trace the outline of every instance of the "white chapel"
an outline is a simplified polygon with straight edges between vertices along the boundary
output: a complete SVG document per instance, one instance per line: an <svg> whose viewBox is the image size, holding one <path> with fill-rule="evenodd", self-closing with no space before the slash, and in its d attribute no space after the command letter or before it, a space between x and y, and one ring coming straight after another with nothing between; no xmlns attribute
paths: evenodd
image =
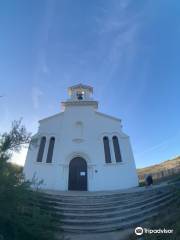
<svg viewBox="0 0 180 240"><path fill-rule="evenodd" d="M138 179L129 137L122 130L121 120L115 117L107 115L98 111L98 102L93 99L93 88L90 86L79 84L68 88L69 99L62 102L62 112L52 116L43 119L39 121L39 126L38 133L34 135L30 144L24 168L25 177L30 180L35 177L39 180L44 180L41 187L45 189L66 191L70 190L85 191L91 191L112 190L123 189L138 186Z"/></svg>

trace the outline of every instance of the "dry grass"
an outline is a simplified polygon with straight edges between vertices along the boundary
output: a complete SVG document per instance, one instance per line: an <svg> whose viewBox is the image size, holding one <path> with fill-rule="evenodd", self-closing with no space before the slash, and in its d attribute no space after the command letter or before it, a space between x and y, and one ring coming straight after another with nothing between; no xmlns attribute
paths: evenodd
<svg viewBox="0 0 180 240"><path fill-rule="evenodd" d="M151 173L154 173L158 172L163 171L174 168L180 168L180 156L177 157L170 160L165 161L159 164L154 165L147 167L139 169L137 169L139 175Z"/></svg>

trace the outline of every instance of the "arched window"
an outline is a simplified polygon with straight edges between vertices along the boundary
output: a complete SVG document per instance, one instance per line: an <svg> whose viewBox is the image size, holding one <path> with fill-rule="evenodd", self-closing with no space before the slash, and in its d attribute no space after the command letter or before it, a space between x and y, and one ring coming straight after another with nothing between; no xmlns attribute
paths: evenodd
<svg viewBox="0 0 180 240"><path fill-rule="evenodd" d="M105 158L106 163L111 163L111 157L109 144L109 140L107 136L103 137L104 148Z"/></svg>
<svg viewBox="0 0 180 240"><path fill-rule="evenodd" d="M114 151L115 153L116 162L121 162L122 161L121 154L120 150L119 143L117 136L113 136L112 140L113 140Z"/></svg>
<svg viewBox="0 0 180 240"><path fill-rule="evenodd" d="M51 137L50 140L49 144L47 157L46 162L48 163L52 163L53 151L55 142L55 138L53 137Z"/></svg>
<svg viewBox="0 0 180 240"><path fill-rule="evenodd" d="M44 151L46 142L46 138L44 135L41 139L39 149L37 158L37 162L42 162L43 156Z"/></svg>

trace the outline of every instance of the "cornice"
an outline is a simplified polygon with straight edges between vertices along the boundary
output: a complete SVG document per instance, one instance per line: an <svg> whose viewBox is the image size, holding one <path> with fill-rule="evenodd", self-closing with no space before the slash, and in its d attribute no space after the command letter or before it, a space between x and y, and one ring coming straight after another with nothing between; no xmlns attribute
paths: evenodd
<svg viewBox="0 0 180 240"><path fill-rule="evenodd" d="M62 107L73 106L92 106L97 109L98 107L98 102L96 101L86 101L82 100L80 101L69 101L61 102Z"/></svg>

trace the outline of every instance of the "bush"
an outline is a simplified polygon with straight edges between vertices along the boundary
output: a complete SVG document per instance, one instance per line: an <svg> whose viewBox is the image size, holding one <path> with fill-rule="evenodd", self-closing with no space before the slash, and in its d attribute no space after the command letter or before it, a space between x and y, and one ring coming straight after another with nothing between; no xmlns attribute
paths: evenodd
<svg viewBox="0 0 180 240"><path fill-rule="evenodd" d="M39 240L54 239L54 228L53 217L47 210L47 212L41 208L41 202L42 194L38 190L32 191L31 188L31 183L25 180L22 172L22 168L12 164L9 161L11 157L13 151L18 151L21 149L21 145L30 141L30 134L27 133L25 127L21 125L21 120L13 122L11 131L2 135L0 139L0 240Z"/></svg>

